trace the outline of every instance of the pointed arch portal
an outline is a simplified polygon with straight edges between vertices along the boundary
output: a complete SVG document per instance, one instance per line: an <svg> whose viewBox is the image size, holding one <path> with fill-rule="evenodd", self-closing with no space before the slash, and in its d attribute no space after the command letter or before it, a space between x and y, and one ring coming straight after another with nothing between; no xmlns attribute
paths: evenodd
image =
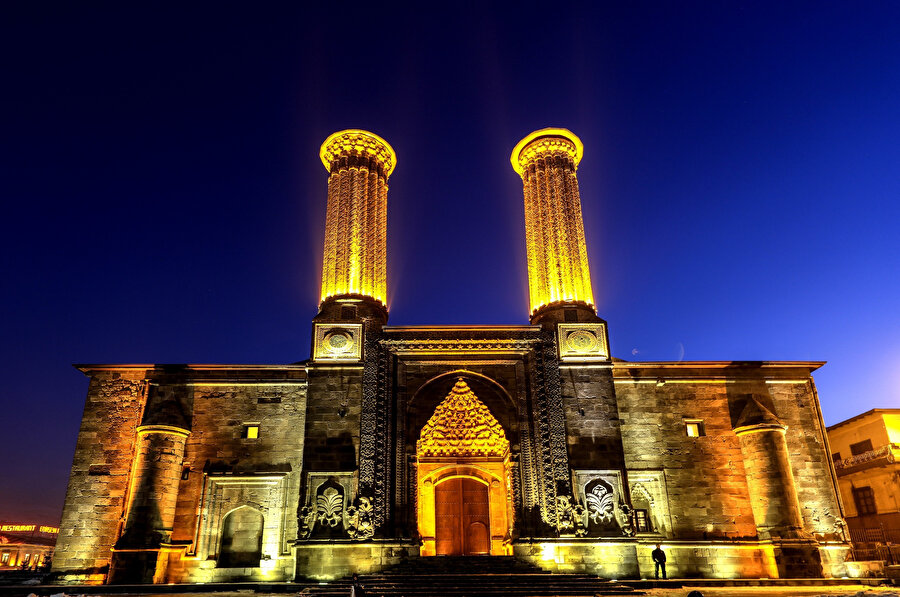
<svg viewBox="0 0 900 597"><path fill-rule="evenodd" d="M509 444L502 427L486 406L481 402L461 377L446 398L437 406L432 416L424 426L416 446L418 502L418 529L423 542L421 555L511 555L513 512L511 497L510 456Z"/></svg>

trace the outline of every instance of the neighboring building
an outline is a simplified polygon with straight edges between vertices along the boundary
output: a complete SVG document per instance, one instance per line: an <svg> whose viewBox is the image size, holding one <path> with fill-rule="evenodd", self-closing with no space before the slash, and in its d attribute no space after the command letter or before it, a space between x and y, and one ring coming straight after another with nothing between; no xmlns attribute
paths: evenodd
<svg viewBox="0 0 900 597"><path fill-rule="evenodd" d="M887 543L900 544L900 409L874 409L828 427L828 435L849 529L854 543Z"/></svg>
<svg viewBox="0 0 900 597"><path fill-rule="evenodd" d="M365 131L342 131L327 138L319 154L329 173L321 304L313 323L312 359L291 365L81 365L90 382L53 566L59 580L72 582L169 582L324 579L374 571L410 558L444 555L514 555L554 571L584 571L615 578L643 577L652 573L651 550L664 543L671 576L766 577L843 575L847 544L812 373L821 362L629 362L611 358L606 323L594 309L576 174L583 144L567 129L546 129L530 134L513 149L512 163L524 184L528 270L531 298L529 326L386 326L386 187L397 157L385 140ZM448 293L467 291L448 280Z"/></svg>
<svg viewBox="0 0 900 597"><path fill-rule="evenodd" d="M0 571L9 570L34 569L42 568L51 561L52 556L58 533L58 528L54 527L33 524L11 523L0 522Z"/></svg>

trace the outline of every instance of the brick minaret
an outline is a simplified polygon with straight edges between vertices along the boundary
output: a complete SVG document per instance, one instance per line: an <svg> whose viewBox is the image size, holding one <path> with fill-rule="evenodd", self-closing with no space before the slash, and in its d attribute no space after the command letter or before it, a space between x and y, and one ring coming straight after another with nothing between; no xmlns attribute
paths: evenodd
<svg viewBox="0 0 900 597"><path fill-rule="evenodd" d="M343 130L330 135L321 146L320 157L329 173L326 223L320 311L319 319L341 318L341 307L354 304L386 321L387 317L386 294L386 226L388 179L396 164L396 155L388 143L373 133L361 130Z"/></svg>
<svg viewBox="0 0 900 597"><path fill-rule="evenodd" d="M530 295L530 316L533 324L543 320L559 320L563 307L578 313L578 320L590 320L595 316L576 171L582 156L583 146L579 138L567 129L549 128L533 132L520 141L513 150L511 160L514 170L522 177L524 189L527 253Z"/></svg>

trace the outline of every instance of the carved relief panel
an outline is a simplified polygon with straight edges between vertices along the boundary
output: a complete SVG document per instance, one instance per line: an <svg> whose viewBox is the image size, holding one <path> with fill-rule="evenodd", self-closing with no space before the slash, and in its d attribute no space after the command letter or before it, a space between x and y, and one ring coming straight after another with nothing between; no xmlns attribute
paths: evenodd
<svg viewBox="0 0 900 597"><path fill-rule="evenodd" d="M576 501L582 508L582 519L587 535L633 535L633 530L631 509L625 499L621 472L617 470L573 470L573 485Z"/></svg>
<svg viewBox="0 0 900 597"><path fill-rule="evenodd" d="M362 346L362 324L346 323L337 324L327 323L315 323L314 328L314 341L313 360L320 362L339 362L343 363L358 362L362 359L363 353Z"/></svg>
<svg viewBox="0 0 900 597"><path fill-rule="evenodd" d="M577 361L604 361L609 359L609 348L605 323L572 323L568 324L560 323L557 328L559 352L560 360L564 362Z"/></svg>
<svg viewBox="0 0 900 597"><path fill-rule="evenodd" d="M325 539L329 538L346 537L349 524L348 518L353 496L356 490L356 474L352 472L307 472L306 493L300 510L299 539L320 538Z"/></svg>

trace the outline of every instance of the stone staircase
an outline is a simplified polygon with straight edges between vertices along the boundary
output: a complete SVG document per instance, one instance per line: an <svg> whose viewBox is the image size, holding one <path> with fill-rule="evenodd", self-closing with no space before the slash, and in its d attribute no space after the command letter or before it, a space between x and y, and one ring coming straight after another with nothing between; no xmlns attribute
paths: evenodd
<svg viewBox="0 0 900 597"><path fill-rule="evenodd" d="M629 587L586 574L558 574L546 572L535 566L511 556L463 556L459 557L432 557L411 559L377 574L360 576L359 581L368 597L594 597L600 595L640 595L644 594ZM310 587L309 594L323 596L349 596L350 579L343 579L324 586Z"/></svg>

